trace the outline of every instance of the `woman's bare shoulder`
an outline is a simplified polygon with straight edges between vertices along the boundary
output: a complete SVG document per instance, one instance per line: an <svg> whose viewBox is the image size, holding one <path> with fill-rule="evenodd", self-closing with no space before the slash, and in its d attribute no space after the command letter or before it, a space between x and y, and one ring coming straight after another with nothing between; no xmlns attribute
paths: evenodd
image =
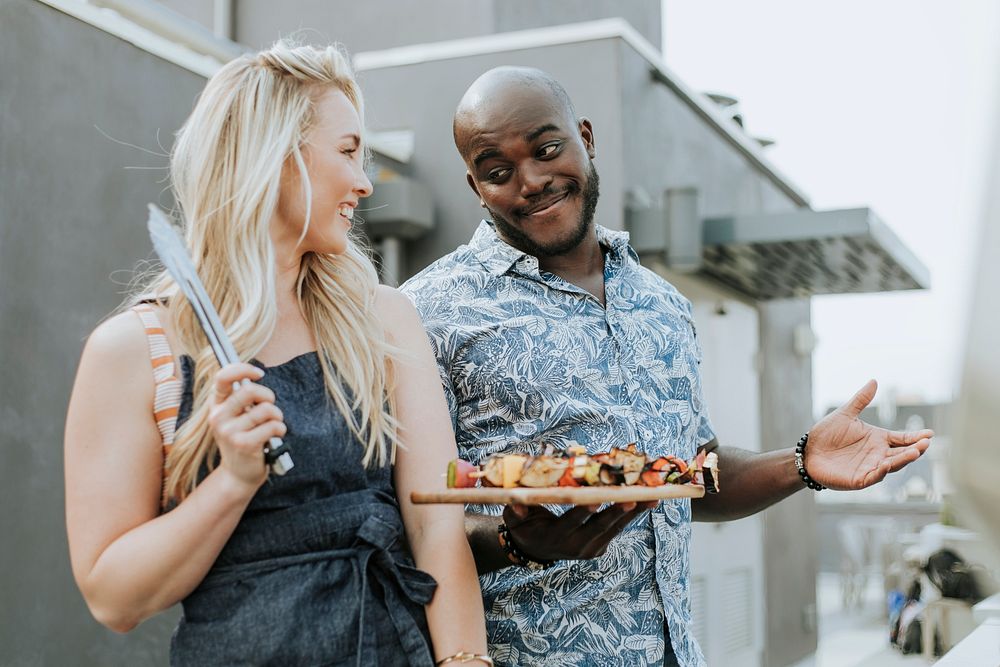
<svg viewBox="0 0 1000 667"><path fill-rule="evenodd" d="M413 304L408 297L397 289L386 285L379 285L376 292L375 307L376 312L387 334L394 338L402 338L423 330L419 316Z"/></svg>
<svg viewBox="0 0 1000 667"><path fill-rule="evenodd" d="M396 288L386 285L381 284L376 287L376 293L375 302L376 308L379 313L394 313L401 314L414 309L412 303L407 296L406 296Z"/></svg>
<svg viewBox="0 0 1000 667"><path fill-rule="evenodd" d="M101 322L88 337L84 352L102 357L120 355L133 356L139 352L144 352L148 350L147 341L144 325L135 312L131 310L125 310Z"/></svg>
<svg viewBox="0 0 1000 667"><path fill-rule="evenodd" d="M109 384L124 383L136 390L151 394L153 385L152 365L149 342L143 322L135 312L126 310L111 317L99 324L87 339L81 358L78 378L104 388Z"/></svg>

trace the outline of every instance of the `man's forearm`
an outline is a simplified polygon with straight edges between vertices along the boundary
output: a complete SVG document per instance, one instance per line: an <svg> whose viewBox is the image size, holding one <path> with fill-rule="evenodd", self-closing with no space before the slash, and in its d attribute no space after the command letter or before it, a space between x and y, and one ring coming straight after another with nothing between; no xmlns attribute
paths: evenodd
<svg viewBox="0 0 1000 667"><path fill-rule="evenodd" d="M481 575L510 566L511 562L500 546L498 538L498 526L502 517L468 513L465 516L465 528L479 575Z"/></svg>
<svg viewBox="0 0 1000 667"><path fill-rule="evenodd" d="M720 479L720 493L705 496L692 502L692 512L694 521L728 521L752 515L787 497L805 487L798 475L794 461L794 452L792 448L760 453L729 447L720 447L715 450L719 457Z"/></svg>

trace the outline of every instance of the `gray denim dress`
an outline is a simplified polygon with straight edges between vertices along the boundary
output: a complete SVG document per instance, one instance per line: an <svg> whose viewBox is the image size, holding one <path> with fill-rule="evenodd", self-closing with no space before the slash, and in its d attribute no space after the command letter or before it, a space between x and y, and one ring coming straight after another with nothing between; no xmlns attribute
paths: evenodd
<svg viewBox="0 0 1000 667"><path fill-rule="evenodd" d="M389 467L367 471L361 464L362 450L339 412L327 398L317 353L308 353L266 370L260 383L273 390L287 426L286 440L292 448L295 467L284 477L273 476L260 488L206 578L183 602L183 616L172 638L170 662L174 666L227 665L345 665L427 666L433 664L423 605L431 600L436 584L431 576L415 568L408 552ZM190 415L192 361L182 357L184 391L177 424Z"/></svg>

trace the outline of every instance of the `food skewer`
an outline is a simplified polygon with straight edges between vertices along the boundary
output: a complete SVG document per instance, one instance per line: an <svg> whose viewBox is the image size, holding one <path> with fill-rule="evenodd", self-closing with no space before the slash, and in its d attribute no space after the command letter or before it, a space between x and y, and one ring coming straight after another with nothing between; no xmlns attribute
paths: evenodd
<svg viewBox="0 0 1000 667"><path fill-rule="evenodd" d="M651 459L637 450L633 443L623 449L615 448L609 452L589 455L584 448L576 445L557 455L546 454L535 456L519 454L496 455L488 458L480 467L459 459L450 462L447 475L449 488L466 488L474 486L481 479L483 486L509 488L521 487L536 488L592 486L659 486L670 483L700 483L711 493L718 492L718 471L717 454L701 452L690 463L671 455Z"/></svg>

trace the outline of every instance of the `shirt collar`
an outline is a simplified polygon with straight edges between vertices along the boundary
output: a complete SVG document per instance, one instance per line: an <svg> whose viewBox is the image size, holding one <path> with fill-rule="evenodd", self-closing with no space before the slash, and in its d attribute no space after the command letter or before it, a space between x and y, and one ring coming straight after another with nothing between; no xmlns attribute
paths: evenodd
<svg viewBox="0 0 1000 667"><path fill-rule="evenodd" d="M509 245L498 236L492 223L484 219L479 224L468 246L491 275L498 276L504 274L517 262L527 254Z"/></svg>
<svg viewBox="0 0 1000 667"><path fill-rule="evenodd" d="M610 250L612 254L618 257L622 257L628 254L634 254L629 244L630 238L629 232L623 231L612 230L599 225L595 225L595 229L599 243Z"/></svg>
<svg viewBox="0 0 1000 667"><path fill-rule="evenodd" d="M499 237L492 222L483 219L479 224L469 244L470 249L491 275L497 276L502 275L523 258L527 257L527 254L509 245ZM595 224L595 230L598 241L602 246L608 248L613 258L620 261L627 255L636 255L629 245L629 233L625 231L616 231Z"/></svg>

